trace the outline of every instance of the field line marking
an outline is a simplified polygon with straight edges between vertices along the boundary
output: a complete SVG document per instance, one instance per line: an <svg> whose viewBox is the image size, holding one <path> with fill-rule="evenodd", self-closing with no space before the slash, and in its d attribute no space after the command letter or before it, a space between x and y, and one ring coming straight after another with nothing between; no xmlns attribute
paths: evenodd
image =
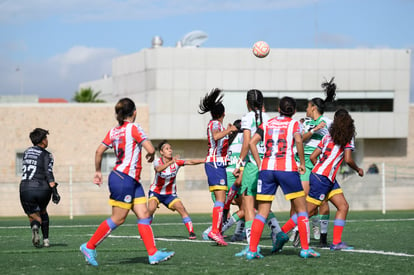
<svg viewBox="0 0 414 275"><path fill-rule="evenodd" d="M390 218L392 219L383 219L361 220L346 220L347 223L360 222L397 222L414 221L414 218L398 219L394 219ZM96 225L91 224L93 225L52 225L49 227L54 228L80 228L97 227L100 225L98 224L94 224ZM183 225L183 223L181 222L177 222L175 223L154 223L150 226L164 226L169 225L167 226ZM30 227L28 226L30 225L24 226L0 226L0 229L22 229ZM193 225L211 225L211 223L209 222L193 222ZM123 227L128 226L136 226L136 223L130 224L132 223L126 223L122 225ZM287 221L279 221L280 225Z"/></svg>
<svg viewBox="0 0 414 275"><path fill-rule="evenodd" d="M391 256L410 257L414 257L414 255L409 254L405 253L394 252L390 252L379 250L378 251L374 250L368 250L354 249L352 250L343 250L343 252L355 253L374 254ZM213 243L213 241L199 240L176 239L174 238L159 238L155 237L154 239L157 241L183 242L187 242L189 243L193 242L202 243ZM110 235L107 237L111 238L130 239L140 239L140 237L138 236L118 236ZM246 243L236 242L232 242L228 244L244 246L246 245ZM267 246L259 245L262 247L270 248L273 246ZM284 247L289 247L293 248L293 246L286 246ZM329 248L326 248L322 250L329 250Z"/></svg>

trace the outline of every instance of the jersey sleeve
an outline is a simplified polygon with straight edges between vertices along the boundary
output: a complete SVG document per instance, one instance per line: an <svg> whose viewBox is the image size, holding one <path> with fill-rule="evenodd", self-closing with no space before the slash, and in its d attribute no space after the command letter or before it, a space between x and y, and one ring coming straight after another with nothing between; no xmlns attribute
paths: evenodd
<svg viewBox="0 0 414 275"><path fill-rule="evenodd" d="M303 123L302 128L305 134L306 133L310 131L310 130L314 128L314 124L312 127L311 122L311 120L309 119L305 119L305 121Z"/></svg>
<svg viewBox="0 0 414 275"><path fill-rule="evenodd" d="M161 165L161 159L157 159L157 160L153 162L153 164L154 168L155 168Z"/></svg>
<svg viewBox="0 0 414 275"><path fill-rule="evenodd" d="M112 148L112 142L110 138L110 132L112 131L108 131L108 132L105 137L103 141L102 140L102 144L109 148Z"/></svg>
<svg viewBox="0 0 414 275"><path fill-rule="evenodd" d="M353 137L352 139L349 143L348 142L344 148L346 150L350 150L354 151L355 150L355 146L354 139Z"/></svg>
<svg viewBox="0 0 414 275"><path fill-rule="evenodd" d="M301 126L299 122L300 121L295 121L293 127L293 134L299 133L300 135L301 133Z"/></svg>
<svg viewBox="0 0 414 275"><path fill-rule="evenodd" d="M321 150L322 152L324 147L324 143L327 139L327 136L325 136L319 143L317 146L317 148Z"/></svg>
<svg viewBox="0 0 414 275"><path fill-rule="evenodd" d="M251 130L251 122L248 116L246 115L244 115L241 120L241 129L244 130Z"/></svg>
<svg viewBox="0 0 414 275"><path fill-rule="evenodd" d="M133 127L132 128L132 137L140 144L147 139L147 137L144 131L140 125L136 123L135 123Z"/></svg>
<svg viewBox="0 0 414 275"><path fill-rule="evenodd" d="M43 154L43 158L45 170L46 170L45 172L46 178L48 183L56 181L55 180L53 172L53 168L54 160L52 154L46 151Z"/></svg>
<svg viewBox="0 0 414 275"><path fill-rule="evenodd" d="M220 125L219 121L215 120L210 124L210 127L211 131L218 130L220 130Z"/></svg>

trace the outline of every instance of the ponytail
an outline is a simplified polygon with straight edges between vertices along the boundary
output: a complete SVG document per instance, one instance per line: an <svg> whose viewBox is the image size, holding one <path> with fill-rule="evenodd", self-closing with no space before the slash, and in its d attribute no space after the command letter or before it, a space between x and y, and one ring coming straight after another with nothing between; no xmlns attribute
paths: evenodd
<svg viewBox="0 0 414 275"><path fill-rule="evenodd" d="M213 119L217 119L222 115L224 114L225 110L224 106L222 103L223 96L224 96L221 89L216 88L211 91L211 92L207 94L200 100L199 109L198 113L203 114L209 112L210 112L213 118Z"/></svg>
<svg viewBox="0 0 414 275"><path fill-rule="evenodd" d="M121 126L126 118L133 116L134 112L136 109L135 103L129 98L123 98L119 100L115 106L116 121L117 120L119 125Z"/></svg>
<svg viewBox="0 0 414 275"><path fill-rule="evenodd" d="M256 89L252 89L247 92L247 98L246 96L247 103L249 107L255 114L256 127L258 128L263 122L262 111L264 99L261 91Z"/></svg>

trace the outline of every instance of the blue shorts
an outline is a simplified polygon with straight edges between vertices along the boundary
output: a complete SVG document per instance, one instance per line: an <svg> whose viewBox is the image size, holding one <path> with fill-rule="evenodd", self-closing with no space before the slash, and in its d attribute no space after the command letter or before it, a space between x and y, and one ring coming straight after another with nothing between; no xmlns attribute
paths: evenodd
<svg viewBox="0 0 414 275"><path fill-rule="evenodd" d="M259 177L257 185L257 194L256 199L262 201L273 201L279 184L284 193L287 200L291 200L305 195L301 182L300 177L298 172L266 170L259 171Z"/></svg>
<svg viewBox="0 0 414 275"><path fill-rule="evenodd" d="M310 188L309 193L306 199L307 201L316 205L321 205L323 201L328 200L334 195L343 193L342 189L336 180L333 182L325 176L313 173L310 173Z"/></svg>
<svg viewBox="0 0 414 275"><path fill-rule="evenodd" d="M156 200L158 205L160 203L161 203L167 207L167 208L172 209L171 207L175 202L180 201L180 200L176 194L161 195L161 194L151 191L149 191L148 196L148 200Z"/></svg>
<svg viewBox="0 0 414 275"><path fill-rule="evenodd" d="M204 164L205 168L205 171L208 179L208 183L210 192L218 190L222 190L227 191L228 187L227 186L227 180L226 167L224 163L218 162L212 163L214 162L208 162Z"/></svg>
<svg viewBox="0 0 414 275"><path fill-rule="evenodd" d="M146 203L146 199L144 191L142 185L133 178L121 172L113 170L110 174L108 180L109 189L110 193L110 197L109 204L112 206L116 206L125 209L131 209L134 204L141 204Z"/></svg>

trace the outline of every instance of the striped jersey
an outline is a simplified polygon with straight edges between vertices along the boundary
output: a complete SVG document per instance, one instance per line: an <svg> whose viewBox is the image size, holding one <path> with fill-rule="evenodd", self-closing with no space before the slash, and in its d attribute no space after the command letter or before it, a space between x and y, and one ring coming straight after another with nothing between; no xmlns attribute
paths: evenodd
<svg viewBox="0 0 414 275"><path fill-rule="evenodd" d="M228 142L228 137L227 135L221 139L216 141L214 140L213 135L213 131L221 131L225 130L222 124L217 120L210 120L207 130L208 146L208 153L206 157L205 162L224 162L224 164L227 160Z"/></svg>
<svg viewBox="0 0 414 275"><path fill-rule="evenodd" d="M254 111L250 111L242 117L241 124L241 129L244 130L250 130L250 134L252 138L253 137L257 130L256 120ZM260 141L256 146L260 157L262 157L265 152L265 149L263 141ZM255 163L255 161L252 155L250 150L249 150L247 155L249 160L253 163ZM267 122L269 119L268 115L266 113L262 113L262 116L263 122Z"/></svg>
<svg viewBox="0 0 414 275"><path fill-rule="evenodd" d="M315 150L322 139L323 137L329 133L329 128L332 123L332 120L324 116L320 116L317 120L314 120L310 118L305 119L303 126L304 133L306 133L310 131L316 127L316 126L322 122L326 123L325 127L314 132L311 137L307 140L303 142L304 146L304 154L306 155L310 155Z"/></svg>
<svg viewBox="0 0 414 275"><path fill-rule="evenodd" d="M154 180L150 187L150 191L152 191L158 194L164 195L177 194L176 182L176 178L178 171L180 167L185 165L185 160L176 160L173 164L169 166L161 172L156 172ZM157 160L153 162L154 169L159 166L164 164L162 157Z"/></svg>
<svg viewBox="0 0 414 275"><path fill-rule="evenodd" d="M296 133L300 134L300 127L299 122L289 117L280 116L271 119L264 123L259 127L263 132L265 148L265 152L261 167L261 170L293 171L297 171L298 169L294 156L293 148L295 143L294 136Z"/></svg>
<svg viewBox="0 0 414 275"><path fill-rule="evenodd" d="M125 121L123 125L112 128L105 137L102 144L109 148L113 148L116 158L115 167L112 169L126 174L138 181L139 181L142 168L141 159L142 143L148 138L139 124Z"/></svg>
<svg viewBox="0 0 414 275"><path fill-rule="evenodd" d="M345 147L335 144L331 136L328 133L321 141L318 146L318 147L322 152L315 166L312 171L314 173L328 177L334 183L336 176L337 172L343 160L344 156L344 150L351 149L349 150L354 150L355 146L354 147L354 142L352 139Z"/></svg>

